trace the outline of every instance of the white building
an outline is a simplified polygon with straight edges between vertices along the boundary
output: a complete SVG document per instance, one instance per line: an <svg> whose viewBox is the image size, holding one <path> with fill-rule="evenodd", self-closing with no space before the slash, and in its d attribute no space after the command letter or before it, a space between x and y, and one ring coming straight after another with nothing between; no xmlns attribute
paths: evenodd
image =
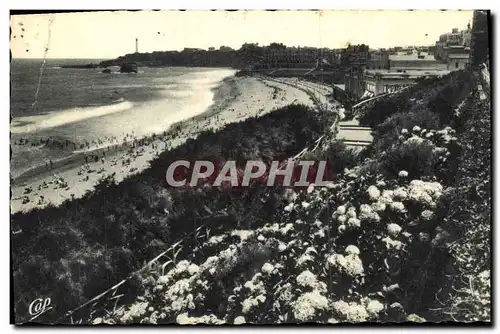
<svg viewBox="0 0 500 334"><path fill-rule="evenodd" d="M362 97L381 95L379 94L391 93L412 85L414 85L419 78L438 77L448 74L451 71L439 69L441 70L420 71L422 70L409 70L404 72L400 72L389 70L367 70L364 74L364 86L365 92Z"/></svg>

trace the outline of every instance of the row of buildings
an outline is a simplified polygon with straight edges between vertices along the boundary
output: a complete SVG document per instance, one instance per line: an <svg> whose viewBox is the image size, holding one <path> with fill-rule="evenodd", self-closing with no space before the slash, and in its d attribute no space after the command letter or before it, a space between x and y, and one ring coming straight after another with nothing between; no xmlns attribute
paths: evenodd
<svg viewBox="0 0 500 334"><path fill-rule="evenodd" d="M407 48L397 48L385 50L370 51L367 45L350 46L343 51L343 58L348 61L344 82L346 92L355 100L396 91L414 84L418 79L446 75L451 71L464 69L469 66L471 55L471 42L474 38L470 23L465 30L454 29L448 33L442 34L433 47Z"/></svg>

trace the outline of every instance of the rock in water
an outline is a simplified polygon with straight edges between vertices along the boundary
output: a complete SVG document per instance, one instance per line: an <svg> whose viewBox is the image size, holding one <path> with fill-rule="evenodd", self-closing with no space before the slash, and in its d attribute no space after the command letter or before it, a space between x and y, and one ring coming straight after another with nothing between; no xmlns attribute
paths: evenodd
<svg viewBox="0 0 500 334"><path fill-rule="evenodd" d="M137 64L135 63L125 63L121 65L120 69L120 73L137 73Z"/></svg>
<svg viewBox="0 0 500 334"><path fill-rule="evenodd" d="M111 70L108 68L106 68L102 70L101 73L107 73L107 74L111 73Z"/></svg>

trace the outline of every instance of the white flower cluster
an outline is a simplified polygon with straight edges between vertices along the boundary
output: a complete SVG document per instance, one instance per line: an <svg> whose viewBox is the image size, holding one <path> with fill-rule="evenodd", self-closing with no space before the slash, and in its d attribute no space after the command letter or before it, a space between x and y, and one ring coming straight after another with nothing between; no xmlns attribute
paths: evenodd
<svg viewBox="0 0 500 334"><path fill-rule="evenodd" d="M248 314L252 309L259 306L259 305L264 303L266 299L265 295L262 294L255 297L250 297L246 299L242 302L242 311L244 314Z"/></svg>
<svg viewBox="0 0 500 334"><path fill-rule="evenodd" d="M235 236L239 237L241 241L244 241L250 237L253 236L255 232L251 230L234 230L231 232L231 236Z"/></svg>
<svg viewBox="0 0 500 334"><path fill-rule="evenodd" d="M369 195L370 200L376 201L380 196L380 191L376 186L372 185L367 189L368 196Z"/></svg>
<svg viewBox="0 0 500 334"><path fill-rule="evenodd" d="M306 270L297 276L296 280L298 285L302 287L305 287L310 288L316 290L320 292L326 292L326 284L322 282L318 281L316 275L311 272L307 270Z"/></svg>
<svg viewBox="0 0 500 334"><path fill-rule="evenodd" d="M443 187L437 182L427 182L420 180L413 180L408 187L408 198L413 201L417 202L430 207L435 207L437 201L442 194Z"/></svg>
<svg viewBox="0 0 500 334"><path fill-rule="evenodd" d="M168 312L176 312L195 308L193 295L191 294L192 286L191 287L192 279L182 279L175 282L172 286L167 289L163 298L166 303L167 307L164 309Z"/></svg>
<svg viewBox="0 0 500 334"><path fill-rule="evenodd" d="M317 290L313 290L315 291L305 293L298 298L293 304L293 312L294 316L297 320L302 322L314 320L314 317L317 315L318 311L325 311L328 307L328 299L324 296L320 294Z"/></svg>
<svg viewBox="0 0 500 334"><path fill-rule="evenodd" d="M262 278L262 274L260 273L256 273L250 281L247 281L244 285L244 287L248 288L252 293L258 293L265 292L265 289L264 284L261 279Z"/></svg>
<svg viewBox="0 0 500 334"><path fill-rule="evenodd" d="M401 200L405 200L408 196L408 194L404 187L399 187L393 191L393 197L401 201Z"/></svg>
<svg viewBox="0 0 500 334"><path fill-rule="evenodd" d="M339 232L341 233L346 230L346 226L352 229L357 228L361 226L361 220L357 218L356 208L352 206L347 209L345 205L343 205L338 207L336 211L332 216L332 218L336 218L339 224Z"/></svg>
<svg viewBox="0 0 500 334"><path fill-rule="evenodd" d="M377 203L375 206L371 206L366 204L362 204L361 203L359 212L360 210L359 218L361 221L374 222L379 222L381 219L379 215L373 208L374 207L380 211L386 210L385 209L385 204L384 204L380 202L374 202Z"/></svg>
<svg viewBox="0 0 500 334"><path fill-rule="evenodd" d="M223 234L225 235L216 236L212 236L208 241L209 244L214 245L218 244L224 241L227 237L227 235Z"/></svg>
<svg viewBox="0 0 500 334"><path fill-rule="evenodd" d="M408 177L408 172L403 170L399 171L398 175L400 178L404 178Z"/></svg>
<svg viewBox="0 0 500 334"><path fill-rule="evenodd" d="M309 262L313 262L314 261L314 257L312 255L308 253L304 253L304 254L300 256L296 263L297 268L298 267L301 267L308 264Z"/></svg>
<svg viewBox="0 0 500 334"><path fill-rule="evenodd" d="M128 310L124 312L120 319L120 322L124 323L128 323L140 317L145 314L147 310L148 304L147 302L139 302L134 304L128 309Z"/></svg>
<svg viewBox="0 0 500 334"><path fill-rule="evenodd" d="M236 325L245 324L246 322L245 318L243 316L239 316L234 319L234 324Z"/></svg>
<svg viewBox="0 0 500 334"><path fill-rule="evenodd" d="M399 250L403 247L403 243L402 242L398 240L394 240L389 237L386 237L381 240L386 244L386 248L388 249L392 249Z"/></svg>
<svg viewBox="0 0 500 334"><path fill-rule="evenodd" d="M402 230L402 229L398 224L392 223L388 225L387 228L389 235L393 236L397 236Z"/></svg>
<svg viewBox="0 0 500 334"><path fill-rule="evenodd" d="M327 259L327 267L331 266L350 276L355 277L363 275L364 271L363 264L359 256L359 250L356 246L350 245L345 249L346 257L340 254L336 254L330 255Z"/></svg>
<svg viewBox="0 0 500 334"><path fill-rule="evenodd" d="M273 272L274 268L274 266L273 265L269 263L266 263L262 266L261 271L263 273L269 275Z"/></svg>
<svg viewBox="0 0 500 334"><path fill-rule="evenodd" d="M383 304L376 300L373 300L369 298L363 298L359 303L353 302L337 301L332 303L333 309L337 314L343 317L346 321L355 323L359 322L363 322L368 320L378 315L384 308Z"/></svg>
<svg viewBox="0 0 500 334"><path fill-rule="evenodd" d="M455 130L448 126L443 129L438 131L436 131L436 134L440 135L441 139L443 140L445 144L448 144L453 141L455 141L458 139L454 136L455 134Z"/></svg>
<svg viewBox="0 0 500 334"><path fill-rule="evenodd" d="M225 322L224 320L218 319L215 315L211 314L209 315L205 315L201 317L189 317L187 313L182 313L184 314L180 314L176 317L176 321L178 324L185 325L206 324L224 324Z"/></svg>
<svg viewBox="0 0 500 334"><path fill-rule="evenodd" d="M401 202L392 202L390 206L393 211L400 212L405 212L406 210L404 204Z"/></svg>

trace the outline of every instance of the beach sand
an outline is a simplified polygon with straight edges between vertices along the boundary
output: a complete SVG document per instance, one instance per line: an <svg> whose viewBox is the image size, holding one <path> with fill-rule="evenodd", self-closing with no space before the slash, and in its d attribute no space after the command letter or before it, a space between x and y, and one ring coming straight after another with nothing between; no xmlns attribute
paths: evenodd
<svg viewBox="0 0 500 334"><path fill-rule="evenodd" d="M105 148L84 153L102 154L103 150L106 155L104 159L86 164L82 153L77 153L68 158L54 162L52 170L44 166L34 168L15 179L11 185L11 213L45 207L50 203L57 206L67 199L82 197L88 191L92 191L101 178L115 173L115 179L118 183L128 176L139 172L149 167L149 162L165 150L181 145L189 138L196 138L199 133L205 130L218 129L230 123L242 121L250 117L261 116L273 110L294 103L299 103L314 107L314 102L310 95L302 89L296 88L289 84L261 78L247 77L232 77L225 80L223 84L215 91L214 102L210 108L202 114L176 124L167 129L167 139L160 135L156 135L154 140L149 140L142 146L129 142L109 151ZM175 135L169 136L169 132L175 131Z"/></svg>

